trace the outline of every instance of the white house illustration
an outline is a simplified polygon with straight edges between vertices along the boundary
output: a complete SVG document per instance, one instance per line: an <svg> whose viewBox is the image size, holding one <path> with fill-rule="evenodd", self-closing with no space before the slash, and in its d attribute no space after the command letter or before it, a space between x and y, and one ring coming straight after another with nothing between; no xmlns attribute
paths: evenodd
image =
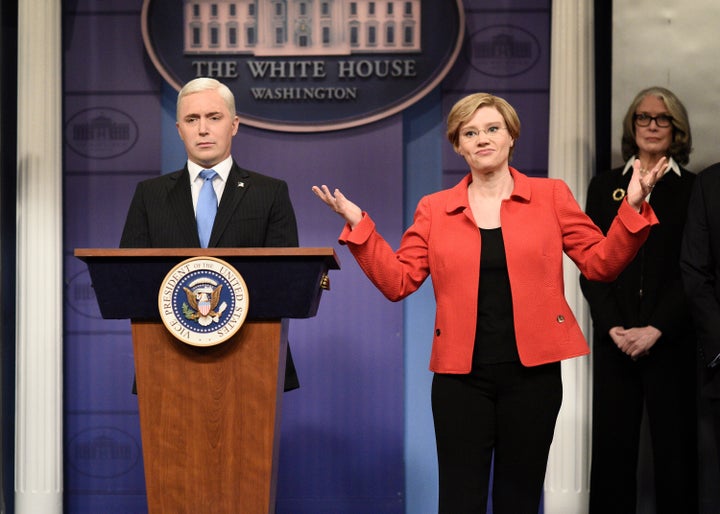
<svg viewBox="0 0 720 514"><path fill-rule="evenodd" d="M348 55L356 53L417 53L421 51L421 0L184 0L184 54L213 55L248 54L258 56L326 55Z"/></svg>

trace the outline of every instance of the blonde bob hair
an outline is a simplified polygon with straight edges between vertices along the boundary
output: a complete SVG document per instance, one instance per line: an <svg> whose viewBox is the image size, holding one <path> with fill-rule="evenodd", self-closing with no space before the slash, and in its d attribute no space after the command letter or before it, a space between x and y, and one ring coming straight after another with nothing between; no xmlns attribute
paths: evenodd
<svg viewBox="0 0 720 514"><path fill-rule="evenodd" d="M519 118L515 110L507 101L500 97L487 93L479 92L467 96L458 101L452 108L448 116L447 123L447 137L457 153L459 149L459 141L461 128L473 117L477 110L484 107L493 107L500 113L504 120L505 125L511 138L515 141L519 140L521 126ZM509 148L509 160L511 160L515 145Z"/></svg>

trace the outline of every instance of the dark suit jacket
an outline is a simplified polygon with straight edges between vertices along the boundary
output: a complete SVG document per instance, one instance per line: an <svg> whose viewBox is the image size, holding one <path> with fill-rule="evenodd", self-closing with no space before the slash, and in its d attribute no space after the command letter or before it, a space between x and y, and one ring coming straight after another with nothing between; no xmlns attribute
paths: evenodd
<svg viewBox="0 0 720 514"><path fill-rule="evenodd" d="M698 175L691 197L683 240L680 266L681 265L683 282L692 307L700 348L705 364L709 364L720 352L720 162L709 167ZM703 393L712 398L720 399L720 365L712 369L706 368L703 387Z"/></svg>
<svg viewBox="0 0 720 514"><path fill-rule="evenodd" d="M218 209L209 243L209 247L298 247L298 237L296 219L289 196L287 184L283 181L246 170L233 163ZM121 240L120 246L133 248L146 247L200 247L191 193L188 167L172 173L146 180L138 184L128 213Z"/></svg>
<svg viewBox="0 0 720 514"><path fill-rule="evenodd" d="M240 168L234 161L218 208L209 243L209 247L298 247L297 223L286 182ZM137 187L128 212L120 244L124 248L175 248L200 246L191 194L189 170L185 167L181 170L140 182ZM289 347L286 367L285 390L298 388L298 381Z"/></svg>
<svg viewBox="0 0 720 514"><path fill-rule="evenodd" d="M592 282L581 276L581 288L589 303L595 331L595 344L613 344L608 334L610 327L619 326L627 328L651 325L662 331L664 344L686 344L692 332L692 322L681 279L679 263L681 241L690 194L695 175L683 168L679 178L671 169L656 185L648 201L661 222L652 228L647 240L634 259L613 283ZM594 176L588 190L586 212L603 232L607 232L620 204L619 191L626 192L632 173L632 169L622 176L622 167Z"/></svg>

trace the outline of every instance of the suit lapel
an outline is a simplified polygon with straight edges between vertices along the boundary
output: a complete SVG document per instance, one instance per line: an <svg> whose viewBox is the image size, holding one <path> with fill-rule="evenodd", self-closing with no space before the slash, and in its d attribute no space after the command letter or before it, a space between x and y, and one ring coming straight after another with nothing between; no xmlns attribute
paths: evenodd
<svg viewBox="0 0 720 514"><path fill-rule="evenodd" d="M187 166L182 170L171 175L171 182L168 192L168 199L172 212L180 228L179 232L182 236L183 240L178 242L178 247L199 247L200 245L190 189L190 184L189 173Z"/></svg>
<svg viewBox="0 0 720 514"><path fill-rule="evenodd" d="M251 186L249 173L233 162L221 199L216 216L209 244L210 247L215 246L220 239L238 206Z"/></svg>

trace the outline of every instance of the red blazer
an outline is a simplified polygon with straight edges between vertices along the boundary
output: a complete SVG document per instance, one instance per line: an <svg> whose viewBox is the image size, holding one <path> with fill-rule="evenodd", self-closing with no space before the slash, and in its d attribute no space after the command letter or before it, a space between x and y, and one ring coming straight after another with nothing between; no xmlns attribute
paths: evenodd
<svg viewBox="0 0 720 514"><path fill-rule="evenodd" d="M563 252L570 257L590 280L612 281L633 258L647 237L651 226L659 222L646 202L639 214L623 201L607 237L586 216L563 181L544 178L530 178L511 168L515 186L510 198L501 204L501 223L512 295L516 342L521 362L528 367L588 354L590 349L564 296L563 271ZM476 324L481 245L480 234L469 207L468 191L472 175L467 175L457 186L421 198L416 210L413 223L404 234L398 250L394 251L376 230L373 220L364 212L362 221L352 230L346 225L339 239L340 244L346 244L367 276L388 299L397 302L417 290L428 276L432 275L436 306L436 314L430 371L444 373L468 373L471 369Z"/></svg>

